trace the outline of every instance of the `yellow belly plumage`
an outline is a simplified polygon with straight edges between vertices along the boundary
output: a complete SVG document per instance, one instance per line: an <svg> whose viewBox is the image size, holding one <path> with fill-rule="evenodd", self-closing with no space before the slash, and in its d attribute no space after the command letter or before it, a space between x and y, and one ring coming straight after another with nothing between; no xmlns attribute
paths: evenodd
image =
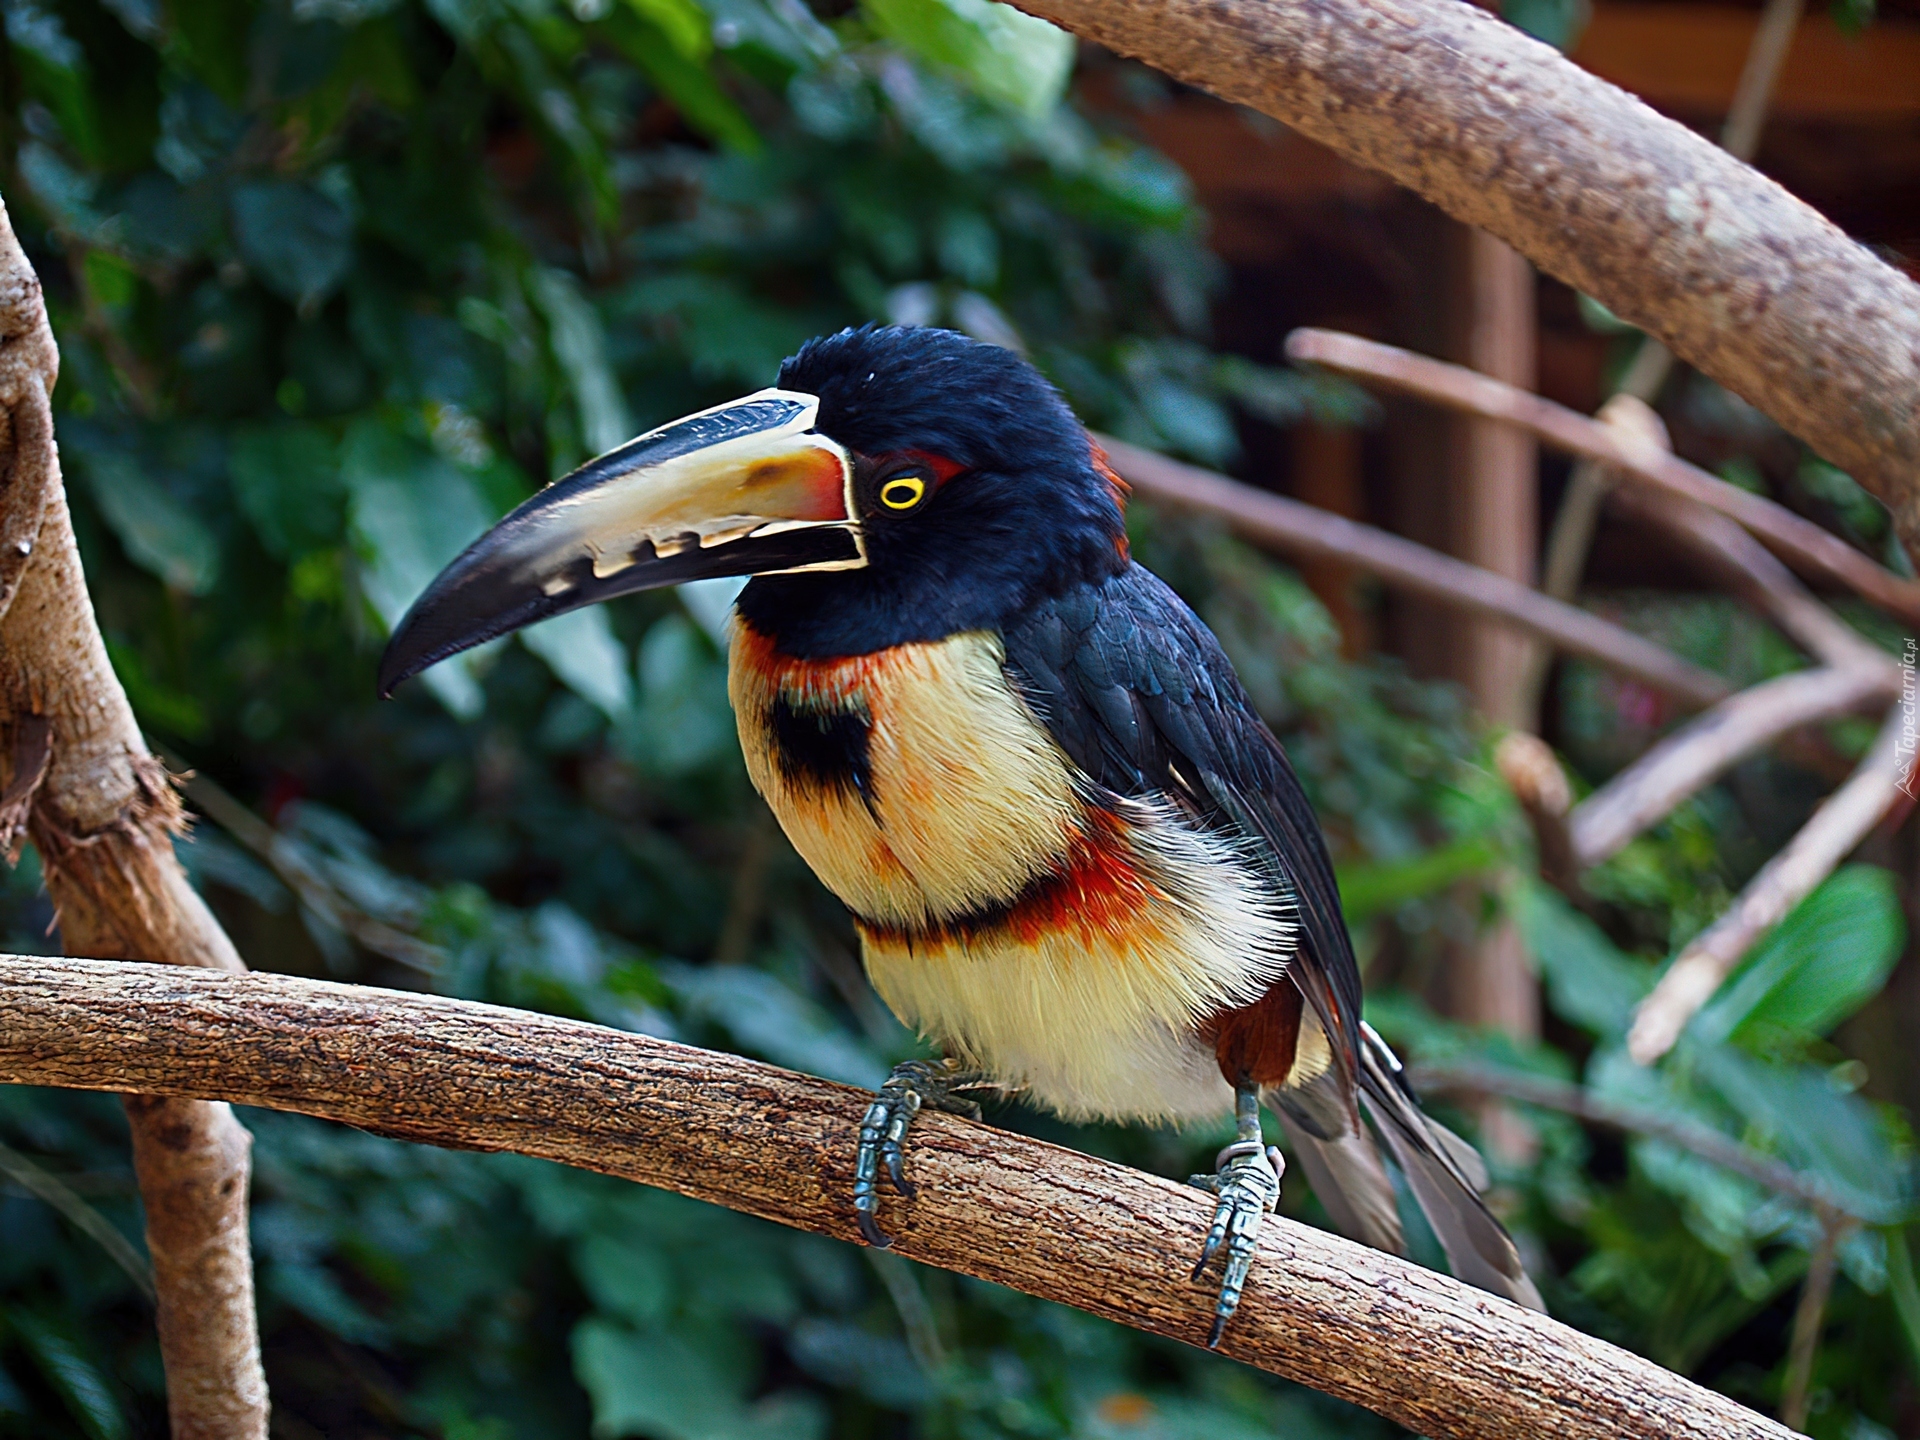
<svg viewBox="0 0 1920 1440"><path fill-rule="evenodd" d="M999 637L982 631L835 661L792 660L738 621L730 654L730 690L748 771L799 853L856 916L869 977L899 1018L1006 1085L1071 1118L1179 1119L1220 1114L1232 1097L1197 1026L1209 1016L1254 1001L1283 973L1292 945L1291 914L1229 843L1189 826L1170 807L1135 801L1091 805L1089 789L1005 675ZM864 735L863 771L843 784L784 755L776 714L858 725Z"/></svg>

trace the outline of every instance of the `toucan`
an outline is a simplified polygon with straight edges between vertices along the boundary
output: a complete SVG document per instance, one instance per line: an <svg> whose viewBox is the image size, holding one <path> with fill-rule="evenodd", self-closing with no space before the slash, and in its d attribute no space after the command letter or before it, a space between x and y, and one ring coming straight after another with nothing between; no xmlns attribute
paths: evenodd
<svg viewBox="0 0 1920 1440"><path fill-rule="evenodd" d="M1068 1119L1180 1123L1234 1116L1237 1137L1196 1182L1216 1197L1195 1281L1225 1252L1208 1344L1217 1344L1241 1297L1263 1217L1277 1206L1284 1160L1262 1135L1262 1102L1273 1108L1329 1217L1354 1239L1405 1254L1403 1226L1377 1140L1383 1141L1461 1280L1543 1309L1510 1236L1482 1200L1488 1171L1471 1146L1422 1112L1395 1055L1361 1016L1361 983L1325 841L1295 773L1209 629L1167 585L1129 557L1124 485L1056 389L1020 354L941 329L867 325L810 341L781 366L776 386L649 431L549 485L470 546L420 596L393 634L378 671L381 694L445 657L525 625L610 597L702 578L749 576L730 621L729 690L747 770L798 853L851 913L869 978L892 1011L936 1046L941 1057L897 1066L861 1119L850 1202L863 1237L881 1247L882 1182L910 1197L905 1140L922 1106L976 1114L981 1090L1014 1092Z"/></svg>

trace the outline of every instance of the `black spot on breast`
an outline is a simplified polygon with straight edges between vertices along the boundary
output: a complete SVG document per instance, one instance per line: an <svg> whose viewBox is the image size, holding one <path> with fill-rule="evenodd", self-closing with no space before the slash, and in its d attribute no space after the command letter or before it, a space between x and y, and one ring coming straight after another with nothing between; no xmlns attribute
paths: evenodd
<svg viewBox="0 0 1920 1440"><path fill-rule="evenodd" d="M870 809L872 804L869 746L871 722L861 710L799 706L780 694L768 709L768 725L775 763L789 783L809 785L818 789L858 795Z"/></svg>

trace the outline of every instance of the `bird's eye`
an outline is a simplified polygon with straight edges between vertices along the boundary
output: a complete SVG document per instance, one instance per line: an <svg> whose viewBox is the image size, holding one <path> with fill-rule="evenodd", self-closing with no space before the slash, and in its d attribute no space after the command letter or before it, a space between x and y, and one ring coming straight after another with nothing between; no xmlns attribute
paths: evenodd
<svg viewBox="0 0 1920 1440"><path fill-rule="evenodd" d="M927 492L927 482L919 475L910 473L895 476L884 482L879 489L880 502L889 509L898 512L911 510L921 503Z"/></svg>

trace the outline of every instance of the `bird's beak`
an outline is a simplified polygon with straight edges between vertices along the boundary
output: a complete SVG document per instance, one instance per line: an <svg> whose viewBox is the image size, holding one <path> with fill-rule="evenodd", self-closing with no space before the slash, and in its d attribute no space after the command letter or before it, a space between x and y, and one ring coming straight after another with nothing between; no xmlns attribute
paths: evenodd
<svg viewBox="0 0 1920 1440"><path fill-rule="evenodd" d="M853 504L851 456L839 444L813 430L819 401L812 395L770 389L663 426L595 459L526 501L451 563L418 598L391 637L377 678L381 695L441 659L528 624L617 595L703 578L857 568L866 565L864 541Z"/></svg>

